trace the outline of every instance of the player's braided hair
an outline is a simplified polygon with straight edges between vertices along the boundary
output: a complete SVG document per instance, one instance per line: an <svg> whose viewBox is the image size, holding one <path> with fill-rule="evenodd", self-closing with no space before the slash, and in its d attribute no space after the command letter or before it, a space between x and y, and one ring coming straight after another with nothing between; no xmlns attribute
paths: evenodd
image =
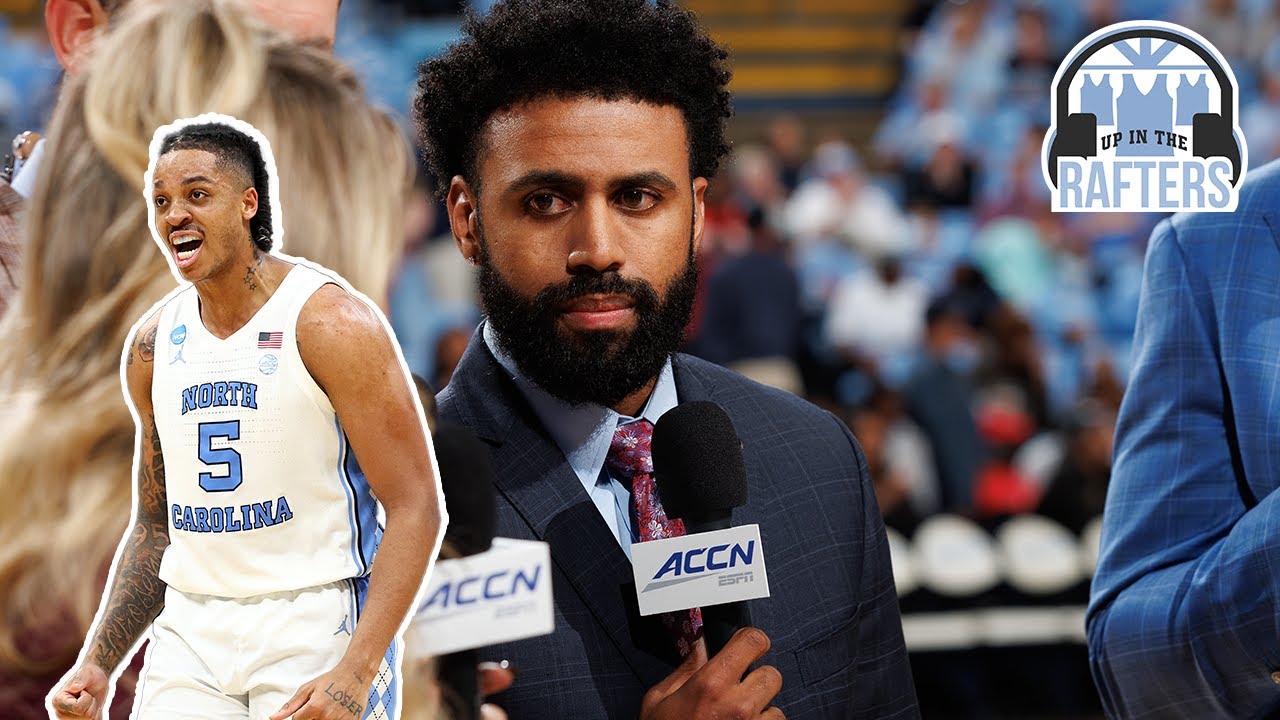
<svg viewBox="0 0 1280 720"><path fill-rule="evenodd" d="M192 149L206 151L216 156L220 165L244 174L251 182L258 194L258 211L250 221L250 235L256 246L263 252L269 252L273 244L273 230L268 187L268 172L258 144L252 137L231 126L221 123L190 124L165 137L160 150L161 156L176 150Z"/></svg>
<svg viewBox="0 0 1280 720"><path fill-rule="evenodd" d="M570 98L631 99L679 108L685 120L692 176L711 178L729 148L724 131L725 120L731 115L727 53L709 37L690 12L666 0L503 0L484 15L469 14L463 25L463 38L439 56L420 65L413 111L424 153L443 197L453 176L460 175L476 186L477 138L489 116L516 103L545 97Z"/></svg>

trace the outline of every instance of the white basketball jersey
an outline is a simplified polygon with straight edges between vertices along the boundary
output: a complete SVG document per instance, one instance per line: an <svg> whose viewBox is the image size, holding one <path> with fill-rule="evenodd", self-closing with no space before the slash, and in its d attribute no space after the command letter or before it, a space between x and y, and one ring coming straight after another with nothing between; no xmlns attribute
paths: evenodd
<svg viewBox="0 0 1280 720"><path fill-rule="evenodd" d="M328 399L303 364L296 342L296 320L305 302L317 289L335 279L298 263L249 322L224 340L209 334L201 320L198 295L193 287L176 295L161 308L156 342L152 402L164 460L171 544L164 553L159 578L181 592L228 597L245 597L315 586L368 573L380 534L376 504Z"/></svg>

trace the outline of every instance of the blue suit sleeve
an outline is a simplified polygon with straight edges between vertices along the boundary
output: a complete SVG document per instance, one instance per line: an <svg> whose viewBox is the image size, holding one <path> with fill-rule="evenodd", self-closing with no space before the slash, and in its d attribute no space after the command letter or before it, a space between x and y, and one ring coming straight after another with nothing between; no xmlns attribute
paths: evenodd
<svg viewBox="0 0 1280 720"><path fill-rule="evenodd" d="M1270 674L1280 668L1277 586L1280 575L1280 518L1276 514L1277 494L1271 494L1250 510L1241 496L1242 473L1232 460L1233 426L1227 422L1231 401L1223 375L1214 301L1201 261L1191 262L1168 219L1155 229L1148 252L1135 338L1133 371L1118 420L1114 468L1104 516L1101 554L1094 580L1087 623L1092 672L1109 716L1167 718L1260 717L1279 707L1280 689Z"/></svg>

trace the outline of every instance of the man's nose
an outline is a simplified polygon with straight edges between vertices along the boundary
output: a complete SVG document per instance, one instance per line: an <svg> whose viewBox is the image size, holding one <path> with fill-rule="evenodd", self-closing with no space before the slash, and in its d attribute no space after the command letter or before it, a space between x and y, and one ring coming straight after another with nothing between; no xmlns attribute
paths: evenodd
<svg viewBox="0 0 1280 720"><path fill-rule="evenodd" d="M583 199L572 224L566 270L572 275L620 270L625 260L616 219L607 197L589 197Z"/></svg>
<svg viewBox="0 0 1280 720"><path fill-rule="evenodd" d="M167 205L163 220L173 229L177 229L191 220L190 212L182 202L173 202Z"/></svg>

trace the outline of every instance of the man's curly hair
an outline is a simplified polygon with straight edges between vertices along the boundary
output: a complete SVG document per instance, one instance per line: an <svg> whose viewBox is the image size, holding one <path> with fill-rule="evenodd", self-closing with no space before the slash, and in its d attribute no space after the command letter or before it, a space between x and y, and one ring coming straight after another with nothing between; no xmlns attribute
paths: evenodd
<svg viewBox="0 0 1280 720"><path fill-rule="evenodd" d="M220 123L189 124L166 136L161 145L160 156L176 150L193 149L206 151L218 158L219 165L240 174L255 187L258 197L258 210L250 222L250 237L260 251L269 252L273 244L273 227L268 189L269 175L258 143L250 136L228 125Z"/></svg>
<svg viewBox="0 0 1280 720"><path fill-rule="evenodd" d="M729 148L724 131L725 119L731 115L727 53L710 38L691 13L667 0L542 0L502 0L483 16L469 15L462 26L463 38L440 56L421 63L413 112L424 153L444 197L451 178L462 174L474 187L478 182L476 167L481 129L493 114L523 101L549 97L567 99L585 97L607 100L627 99L678 107L685 119L692 177L712 177Z"/></svg>

